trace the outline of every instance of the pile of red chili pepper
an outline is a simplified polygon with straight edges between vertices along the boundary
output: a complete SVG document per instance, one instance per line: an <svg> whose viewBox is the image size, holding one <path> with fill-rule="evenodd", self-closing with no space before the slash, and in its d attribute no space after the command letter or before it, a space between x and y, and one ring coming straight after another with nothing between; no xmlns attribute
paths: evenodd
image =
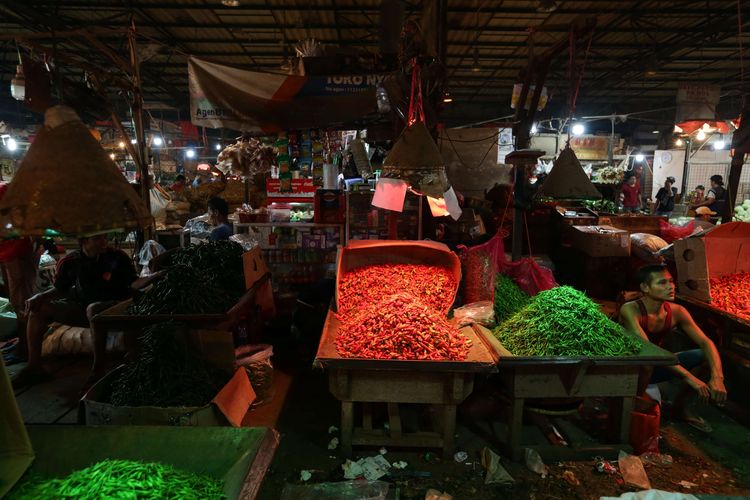
<svg viewBox="0 0 750 500"><path fill-rule="evenodd" d="M355 268L343 274L338 284L338 313L343 315L378 302L397 291L406 293L416 298L426 305L437 311L447 314L454 300L457 283L449 270L439 266L416 264L377 264Z"/></svg>
<svg viewBox="0 0 750 500"><path fill-rule="evenodd" d="M710 279L711 295L711 303L716 307L745 320L750 320L750 273L746 272L741 272Z"/></svg>
<svg viewBox="0 0 750 500"><path fill-rule="evenodd" d="M380 359L422 360L465 360L470 349L470 340L448 322L443 314L422 303L408 293L399 293L368 304L356 312L338 316L341 322L339 332L335 342L339 355L346 357Z"/></svg>

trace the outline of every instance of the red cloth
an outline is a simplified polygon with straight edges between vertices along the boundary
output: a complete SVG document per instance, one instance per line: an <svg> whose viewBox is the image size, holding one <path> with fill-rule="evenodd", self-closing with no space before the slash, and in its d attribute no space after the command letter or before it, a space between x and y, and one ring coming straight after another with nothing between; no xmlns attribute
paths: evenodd
<svg viewBox="0 0 750 500"><path fill-rule="evenodd" d="M625 183L622 188L623 198L623 206L630 208L639 206L639 198L640 188L637 183L631 186L632 185Z"/></svg>
<svg viewBox="0 0 750 500"><path fill-rule="evenodd" d="M13 239L0 242L0 263L5 263L13 260L25 254L33 252L32 240L29 238L21 238L19 239ZM9 183L3 181L0 185L0 200L4 196L8 188Z"/></svg>

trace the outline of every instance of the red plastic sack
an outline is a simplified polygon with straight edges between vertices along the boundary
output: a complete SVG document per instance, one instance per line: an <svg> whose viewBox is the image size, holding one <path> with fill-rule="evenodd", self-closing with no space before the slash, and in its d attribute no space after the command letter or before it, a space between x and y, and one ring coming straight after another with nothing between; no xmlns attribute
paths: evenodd
<svg viewBox="0 0 750 500"><path fill-rule="evenodd" d="M659 221L661 237L668 243L672 243L676 240L686 237L693 233L695 224L692 220L684 226L673 225L661 219Z"/></svg>
<svg viewBox="0 0 750 500"><path fill-rule="evenodd" d="M631 412L630 441L636 455L640 455L648 452L659 453L660 406L657 402L646 395L636 398L635 410Z"/></svg>
<svg viewBox="0 0 750 500"><path fill-rule="evenodd" d="M538 264L533 258L529 257L513 262L505 262L502 273L512 278L519 288L529 295L533 296L542 291L550 289L558 286L551 270Z"/></svg>
<svg viewBox="0 0 750 500"><path fill-rule="evenodd" d="M462 272L464 284L464 303L469 304L481 301L494 301L495 274L502 270L505 263L503 240L499 233L483 244L472 247L467 247L462 245L458 247L462 263Z"/></svg>

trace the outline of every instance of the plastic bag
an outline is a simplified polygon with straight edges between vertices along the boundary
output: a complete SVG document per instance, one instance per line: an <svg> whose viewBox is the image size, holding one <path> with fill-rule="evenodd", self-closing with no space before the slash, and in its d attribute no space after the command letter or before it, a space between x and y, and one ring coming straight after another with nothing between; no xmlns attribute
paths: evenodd
<svg viewBox="0 0 750 500"><path fill-rule="evenodd" d="M258 407L269 402L273 399L273 366L271 360L273 353L273 346L266 344L257 344L238 347L235 351L236 363L236 367L245 367L252 386L256 394L256 398L252 404L251 409Z"/></svg>
<svg viewBox="0 0 750 500"><path fill-rule="evenodd" d="M138 254L138 264L142 266L140 274L141 277L146 277L151 275L151 271L149 265L152 259L158 255L164 253L166 250L161 244L154 240L147 240L144 244Z"/></svg>
<svg viewBox="0 0 750 500"><path fill-rule="evenodd" d="M494 309L494 305L492 301L481 301L465 305L461 307L454 309L453 323L459 328L473 323L477 323L486 326L491 326L495 324Z"/></svg>
<svg viewBox="0 0 750 500"><path fill-rule="evenodd" d="M551 270L538 264L533 258L529 257L515 262L507 262L503 268L502 272L513 279L520 289L529 295L533 296L542 291L550 289L558 286Z"/></svg>
<svg viewBox="0 0 750 500"><path fill-rule="evenodd" d="M39 292L43 292L53 287L57 261L50 255L48 251L45 251L40 257L39 261L37 277L35 285L37 294Z"/></svg>
<svg viewBox="0 0 750 500"><path fill-rule="evenodd" d="M171 198L169 194L160 187L156 186L150 189L150 200L151 214L154 218L157 229L166 225L166 210Z"/></svg>
<svg viewBox="0 0 750 500"><path fill-rule="evenodd" d="M385 500L389 490L389 483L381 481L377 481L355 480L357 481L334 482L299 485L287 484L284 488L281 495L281 500Z"/></svg>
<svg viewBox="0 0 750 500"><path fill-rule="evenodd" d="M631 412L630 443L637 455L649 452L659 454L660 407L657 402L645 395L636 398L636 403L635 410Z"/></svg>
<svg viewBox="0 0 750 500"><path fill-rule="evenodd" d="M499 233L483 244L468 248L462 245L458 247L462 262L462 274L464 278L464 302L468 304L483 301L494 301L495 274L501 271L506 264L502 237Z"/></svg>
<svg viewBox="0 0 750 500"><path fill-rule="evenodd" d="M242 246L244 251L249 251L258 246L259 246L259 242L255 235L248 233L242 233L238 234L230 235L229 240L237 243Z"/></svg>
<svg viewBox="0 0 750 500"><path fill-rule="evenodd" d="M659 222L661 237L668 243L672 243L676 240L689 236L693 233L696 221L692 220L684 226L673 225L660 219Z"/></svg>
<svg viewBox="0 0 750 500"><path fill-rule="evenodd" d="M666 241L660 237L652 234L644 233L634 233L630 235L631 245L631 249L634 255L645 262L655 264L660 262L664 259L656 253L661 250L669 244Z"/></svg>
<svg viewBox="0 0 750 500"><path fill-rule="evenodd" d="M200 216L188 220L185 225L183 231L190 231L191 240L194 238L199 240L208 238L213 228L210 223L208 213Z"/></svg>

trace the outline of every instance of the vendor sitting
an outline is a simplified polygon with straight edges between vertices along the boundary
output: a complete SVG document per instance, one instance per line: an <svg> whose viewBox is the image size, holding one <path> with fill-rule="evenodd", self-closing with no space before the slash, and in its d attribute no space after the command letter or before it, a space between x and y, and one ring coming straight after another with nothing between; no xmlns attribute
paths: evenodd
<svg viewBox="0 0 750 500"><path fill-rule="evenodd" d="M79 239L80 249L72 252L60 260L57 266L53 288L33 296L26 301L27 320L28 364L12 381L14 387L34 384L50 378L50 374L43 369L41 356L43 339L50 323L58 322L71 326L90 327L94 343L94 361L88 386L104 373L104 359L107 331L97 327L91 321L95 315L131 295L134 286L141 285L143 280L138 280L134 266L130 258L122 251L108 246L106 235L100 234Z"/></svg>
<svg viewBox="0 0 750 500"><path fill-rule="evenodd" d="M208 208L209 220L212 226L215 226L211 232L209 238L210 241L228 240L233 233L233 228L228 222L228 215L229 211L227 202L223 199L219 197L214 197L208 200Z"/></svg>
<svg viewBox="0 0 750 500"><path fill-rule="evenodd" d="M695 323L690 314L685 308L672 302L675 295L675 288L673 279L666 267L658 265L650 265L639 269L639 282L643 297L635 301L624 303L620 311L620 319L624 327L653 343L660 346L674 326L679 327L700 348L676 353L679 364L674 366L654 368L650 383L653 384L676 378L682 379L687 385L673 402L673 418L682 420L701 431L710 432L710 427L699 417L690 415L685 409L690 396L696 393L702 401L724 402L726 398L721 361L717 350L714 344ZM697 375L705 374L705 361L710 369L710 377L708 385L690 371L696 369Z"/></svg>

